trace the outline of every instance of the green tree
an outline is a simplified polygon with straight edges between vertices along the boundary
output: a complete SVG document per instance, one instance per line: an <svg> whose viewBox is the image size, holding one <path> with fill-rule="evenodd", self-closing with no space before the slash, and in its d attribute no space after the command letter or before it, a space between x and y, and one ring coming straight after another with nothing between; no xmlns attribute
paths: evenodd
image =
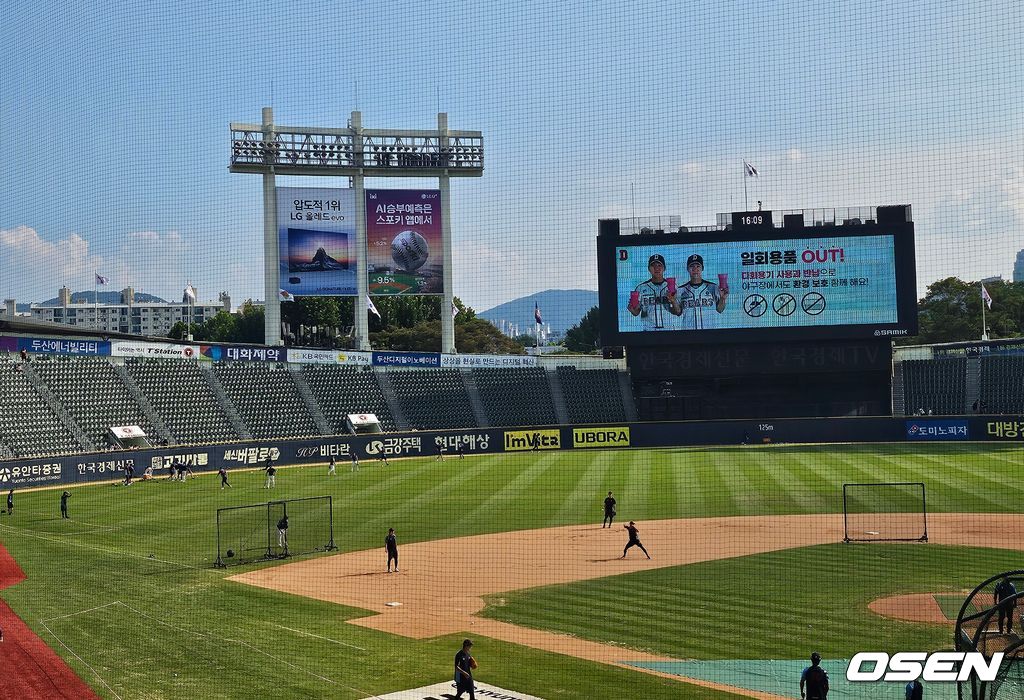
<svg viewBox="0 0 1024 700"><path fill-rule="evenodd" d="M578 323L566 331L564 345L569 350L579 352L591 353L600 349L600 316L598 307L594 306L584 315Z"/></svg>
<svg viewBox="0 0 1024 700"><path fill-rule="evenodd" d="M206 320L195 330L194 335L195 339L211 342L234 342L237 336L239 316L225 311L220 311L213 317Z"/></svg>
<svg viewBox="0 0 1024 700"><path fill-rule="evenodd" d="M967 282L955 277L950 277L932 283L918 305L919 317L919 332L916 337L899 340L899 344L927 344L979 340L982 334L982 301L979 282ZM986 309L986 321L992 339L1019 337L1024 324L1024 283L1011 283L996 281L984 284L993 300L992 309Z"/></svg>

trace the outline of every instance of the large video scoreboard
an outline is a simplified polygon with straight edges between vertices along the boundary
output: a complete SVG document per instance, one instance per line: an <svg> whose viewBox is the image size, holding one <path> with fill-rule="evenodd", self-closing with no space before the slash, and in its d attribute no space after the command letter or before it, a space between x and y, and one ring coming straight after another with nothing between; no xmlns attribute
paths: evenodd
<svg viewBox="0 0 1024 700"><path fill-rule="evenodd" d="M743 226L740 218L730 230L713 232L625 235L605 232L598 237L599 292L603 345L653 345L725 342L751 342L906 336L917 333L916 283L913 222L905 221L773 229L772 224Z"/></svg>

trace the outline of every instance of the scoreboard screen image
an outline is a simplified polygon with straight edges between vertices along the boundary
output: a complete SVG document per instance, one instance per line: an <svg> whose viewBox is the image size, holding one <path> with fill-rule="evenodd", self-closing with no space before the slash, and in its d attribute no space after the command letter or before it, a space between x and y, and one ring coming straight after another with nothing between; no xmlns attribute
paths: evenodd
<svg viewBox="0 0 1024 700"><path fill-rule="evenodd" d="M775 228L762 231L599 236L598 243L602 340L603 344L637 345L835 338L894 337L912 335L917 331L916 299L912 223L901 224L803 228L798 233Z"/></svg>

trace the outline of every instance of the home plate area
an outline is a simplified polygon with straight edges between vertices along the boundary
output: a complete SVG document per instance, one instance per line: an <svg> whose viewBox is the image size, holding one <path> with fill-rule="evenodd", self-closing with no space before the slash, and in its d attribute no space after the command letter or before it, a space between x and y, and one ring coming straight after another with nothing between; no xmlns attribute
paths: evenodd
<svg viewBox="0 0 1024 700"><path fill-rule="evenodd" d="M416 689L395 692L384 695L376 695L363 700L450 700L455 697L454 683L448 681ZM476 697L491 700L544 700L544 699L514 691L507 690L486 684L476 682L475 689ZM462 697L467 699L465 692Z"/></svg>

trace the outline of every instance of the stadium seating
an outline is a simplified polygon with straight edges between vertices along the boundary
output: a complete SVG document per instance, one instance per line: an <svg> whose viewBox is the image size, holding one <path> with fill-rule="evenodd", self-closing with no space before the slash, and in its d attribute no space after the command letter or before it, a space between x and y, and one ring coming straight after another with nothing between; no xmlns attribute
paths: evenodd
<svg viewBox="0 0 1024 700"><path fill-rule="evenodd" d="M396 392L401 410L411 427L419 429L434 429L476 427L476 423L465 387L457 369L431 369L427 370L389 370L389 378Z"/></svg>
<svg viewBox="0 0 1024 700"><path fill-rule="evenodd" d="M472 373L479 391L480 398L491 426L526 426L555 424L557 421L545 370L540 368L508 368L504 369L473 369Z"/></svg>
<svg viewBox="0 0 1024 700"><path fill-rule="evenodd" d="M0 362L0 393L3 397L4 410L0 412L0 443L7 447L12 456L23 457L52 455L79 451L81 447L42 398L18 365L4 358Z"/></svg>
<svg viewBox="0 0 1024 700"><path fill-rule="evenodd" d="M50 357L42 356L33 361L32 366L34 370L81 428L89 439L99 446L107 444L106 433L109 427L116 426L137 425L151 438L158 434L108 359L101 358L54 356Z"/></svg>
<svg viewBox="0 0 1024 700"><path fill-rule="evenodd" d="M318 435L316 425L300 396L288 369L275 363L244 362L214 364L215 372L228 397L254 438L301 437Z"/></svg>
<svg viewBox="0 0 1024 700"><path fill-rule="evenodd" d="M376 415L384 431L394 431L396 428L394 419L372 371L364 371L360 368L336 365L304 365L302 373L323 415L331 425L334 432L339 435L348 431L345 422L347 414L360 413L372 413Z"/></svg>
<svg viewBox="0 0 1024 700"><path fill-rule="evenodd" d="M906 360L903 364L904 390L904 409L906 414L912 415L923 409L937 415L963 414L966 395L966 376L967 360L963 358L950 358L952 359Z"/></svg>
<svg viewBox="0 0 1024 700"><path fill-rule="evenodd" d="M574 367L560 366L557 371L570 421L574 423L593 423L622 422L627 420L617 371L612 369L580 370Z"/></svg>
<svg viewBox="0 0 1024 700"><path fill-rule="evenodd" d="M205 377L205 372L193 361L127 359L125 363L126 369L179 444L192 444L230 441L239 439L216 395Z"/></svg>
<svg viewBox="0 0 1024 700"><path fill-rule="evenodd" d="M1024 357L1018 356L998 357L981 357L980 399L979 412L994 414L1024 414Z"/></svg>

